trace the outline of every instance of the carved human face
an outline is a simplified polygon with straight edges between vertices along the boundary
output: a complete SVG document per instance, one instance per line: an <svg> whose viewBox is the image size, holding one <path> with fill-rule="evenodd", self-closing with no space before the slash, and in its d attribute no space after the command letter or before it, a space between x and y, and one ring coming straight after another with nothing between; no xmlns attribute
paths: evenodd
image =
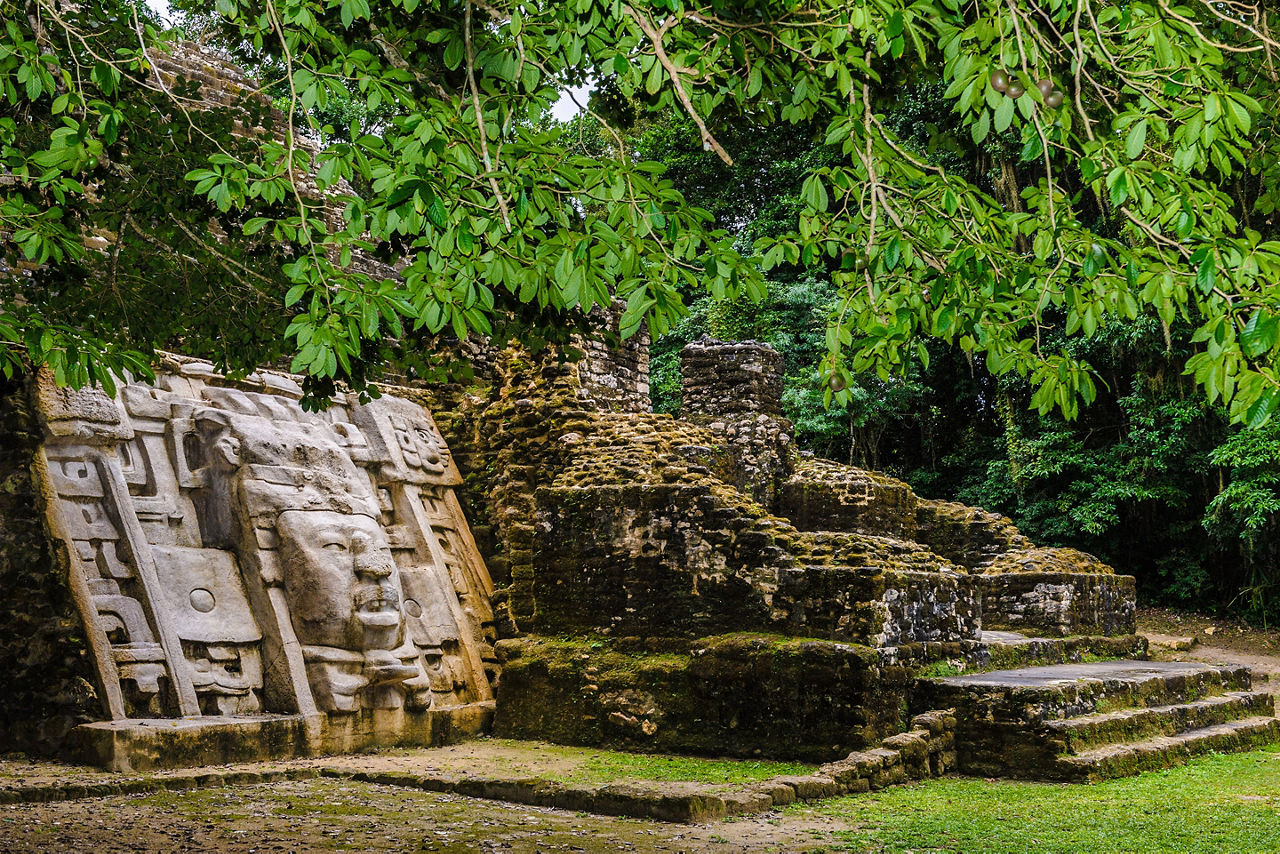
<svg viewBox="0 0 1280 854"><path fill-rule="evenodd" d="M391 416L390 421L406 464L420 468L431 474L440 475L446 472L450 463L449 451L440 435L426 421L414 421L398 416Z"/></svg>
<svg viewBox="0 0 1280 854"><path fill-rule="evenodd" d="M304 645L327 646L359 651L392 650L402 642L404 629L398 574L381 527L369 517L324 510L292 510L281 513L277 522L286 592L298 638Z"/></svg>

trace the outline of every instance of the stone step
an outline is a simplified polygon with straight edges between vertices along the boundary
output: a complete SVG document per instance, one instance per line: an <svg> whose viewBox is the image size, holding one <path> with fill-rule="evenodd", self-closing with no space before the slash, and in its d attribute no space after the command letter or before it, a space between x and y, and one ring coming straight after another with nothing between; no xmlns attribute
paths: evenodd
<svg viewBox="0 0 1280 854"><path fill-rule="evenodd" d="M955 707L962 719L967 718L994 723L1040 724L1046 721L1102 713L1128 708L1145 708L1183 704L1229 692L1247 691L1250 687L1250 670L1243 666L1216 666L1185 662L1110 661L1045 666L924 680L920 686L921 699L931 708Z"/></svg>
<svg viewBox="0 0 1280 854"><path fill-rule="evenodd" d="M1208 752L1240 752L1280 740L1280 719L1273 716L1259 716L1229 721L1173 735L1165 735L1138 742L1103 746L1074 755L1060 756L1054 764L1052 778L1065 781L1090 781L1125 776L1183 764L1191 757Z"/></svg>
<svg viewBox="0 0 1280 854"><path fill-rule="evenodd" d="M1181 704L1119 710L1044 722L1047 739L1062 754L1079 754L1100 747L1144 740L1159 736L1170 736L1242 719L1273 716L1275 711L1274 697L1264 692L1232 692Z"/></svg>
<svg viewBox="0 0 1280 854"><path fill-rule="evenodd" d="M984 776L1007 776L1032 779L1077 779L1095 773L1087 766L1063 765L1063 757L1099 750L1122 751L1123 743L1144 743L1162 738L1180 738L1188 732L1209 732L1240 719L1269 720L1275 712L1265 695L1251 693L1249 668L1181 662L1111 661L1103 662L1033 667L919 681L915 701L930 708L955 707L957 771ZM1262 728L1259 739L1271 730Z"/></svg>

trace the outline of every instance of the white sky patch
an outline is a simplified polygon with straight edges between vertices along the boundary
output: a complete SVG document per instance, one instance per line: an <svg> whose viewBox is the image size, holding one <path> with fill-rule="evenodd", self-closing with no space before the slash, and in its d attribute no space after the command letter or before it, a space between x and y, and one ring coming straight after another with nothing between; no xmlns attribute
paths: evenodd
<svg viewBox="0 0 1280 854"><path fill-rule="evenodd" d="M567 122L579 114L580 110L578 104L585 104L592 88L588 83L577 87L572 87L569 91L562 94L559 99L552 107L552 115L558 122ZM578 103L573 102L575 97Z"/></svg>
<svg viewBox="0 0 1280 854"><path fill-rule="evenodd" d="M170 10L168 0L146 0L146 5L166 20L170 20Z"/></svg>

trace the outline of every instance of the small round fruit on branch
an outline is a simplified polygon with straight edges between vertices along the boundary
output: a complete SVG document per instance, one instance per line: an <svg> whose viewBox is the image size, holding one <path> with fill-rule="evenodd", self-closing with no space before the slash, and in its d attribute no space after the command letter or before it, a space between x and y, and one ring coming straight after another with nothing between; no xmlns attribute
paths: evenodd
<svg viewBox="0 0 1280 854"><path fill-rule="evenodd" d="M839 374L834 374L828 380L828 385L832 391L837 393L844 390L846 387L846 380Z"/></svg>
<svg viewBox="0 0 1280 854"><path fill-rule="evenodd" d="M1047 99L1054 90L1054 85L1052 81L1046 77L1036 82L1036 87L1040 92L1042 99Z"/></svg>
<svg viewBox="0 0 1280 854"><path fill-rule="evenodd" d="M989 81L992 88L997 91L1002 93L1007 92L1011 81L1009 73L1003 69L996 69L990 74Z"/></svg>
<svg viewBox="0 0 1280 854"><path fill-rule="evenodd" d="M1051 108L1059 108L1064 102L1064 95L1060 90L1054 89L1045 99L1045 105Z"/></svg>
<svg viewBox="0 0 1280 854"><path fill-rule="evenodd" d="M866 252L858 249L848 248L841 253L840 265L841 269L846 270L850 269L861 272L866 269L869 263L869 257Z"/></svg>
<svg viewBox="0 0 1280 854"><path fill-rule="evenodd" d="M1025 92L1025 88L1018 81L1014 80L1009 85L1006 91L1008 97L1016 99L1022 96Z"/></svg>

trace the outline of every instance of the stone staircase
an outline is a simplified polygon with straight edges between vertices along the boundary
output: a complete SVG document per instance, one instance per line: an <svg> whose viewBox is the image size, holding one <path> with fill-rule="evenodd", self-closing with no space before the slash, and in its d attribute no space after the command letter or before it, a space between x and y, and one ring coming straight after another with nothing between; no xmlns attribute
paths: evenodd
<svg viewBox="0 0 1280 854"><path fill-rule="evenodd" d="M1094 663L1057 665L921 680L919 700L931 708L955 707L957 770L967 774L1062 781L1086 781L1122 776L1177 765L1200 753L1241 751L1280 740L1280 725L1273 695L1252 690L1249 668L1174 662L1113 661Z"/></svg>

